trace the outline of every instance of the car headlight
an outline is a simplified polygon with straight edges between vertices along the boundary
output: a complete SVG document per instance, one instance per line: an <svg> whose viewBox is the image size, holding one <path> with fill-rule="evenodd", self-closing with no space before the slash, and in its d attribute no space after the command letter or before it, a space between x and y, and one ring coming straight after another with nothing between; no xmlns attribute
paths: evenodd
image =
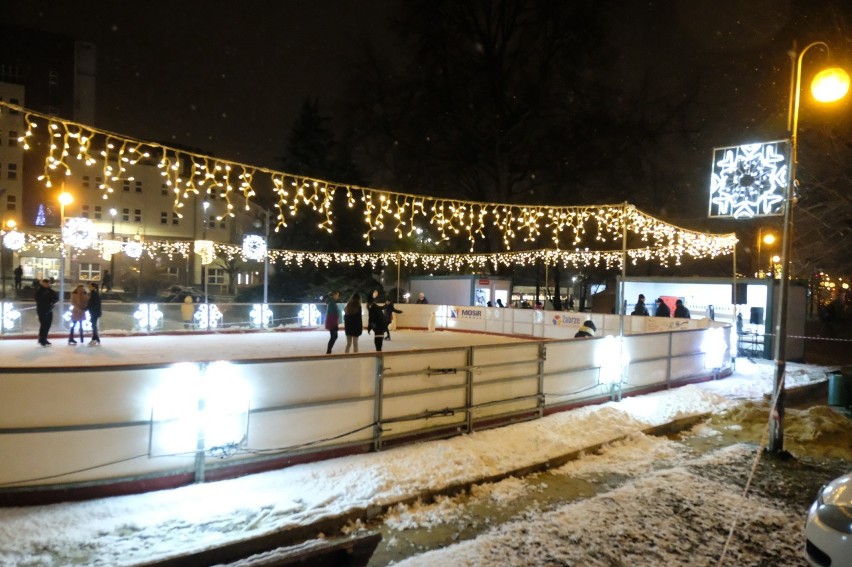
<svg viewBox="0 0 852 567"><path fill-rule="evenodd" d="M838 502L842 497L848 495L837 495L838 490L842 492L845 487L838 487L830 483L821 490L818 497L816 514L820 521L832 529L845 534L852 534L852 506L847 504Z"/></svg>

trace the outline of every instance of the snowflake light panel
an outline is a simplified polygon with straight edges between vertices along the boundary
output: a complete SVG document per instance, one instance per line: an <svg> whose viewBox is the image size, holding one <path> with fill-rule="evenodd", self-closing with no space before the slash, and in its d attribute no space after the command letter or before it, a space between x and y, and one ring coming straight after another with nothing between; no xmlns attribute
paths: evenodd
<svg viewBox="0 0 852 567"><path fill-rule="evenodd" d="M714 156L710 190L709 217L752 218L762 216L775 216L783 214L788 180L788 169L790 144L788 140L760 143L714 149Z"/></svg>
<svg viewBox="0 0 852 567"><path fill-rule="evenodd" d="M245 258L251 260L263 260L267 253L267 246L263 237L256 235L244 235L242 251Z"/></svg>

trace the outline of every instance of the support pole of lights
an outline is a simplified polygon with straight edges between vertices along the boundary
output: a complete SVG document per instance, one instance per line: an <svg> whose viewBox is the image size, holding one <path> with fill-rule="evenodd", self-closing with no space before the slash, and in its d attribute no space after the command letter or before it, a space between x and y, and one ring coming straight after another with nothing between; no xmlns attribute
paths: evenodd
<svg viewBox="0 0 852 567"><path fill-rule="evenodd" d="M202 239L206 241L207 237L208 219L208 209L210 205L209 201L205 199L202 204L203 210L203 230ZM208 303L208 279L207 266L202 261L201 272L202 272L204 296L204 302L206 306ZM209 326L209 305L208 307L208 328Z"/></svg>
<svg viewBox="0 0 852 567"><path fill-rule="evenodd" d="M110 256L110 287L109 291L112 291L112 282L116 282L115 265L115 253L113 248L113 252ZM115 220L117 213L117 209L111 207L110 212L112 222L111 223L111 239L114 244L115 238Z"/></svg>
<svg viewBox="0 0 852 567"><path fill-rule="evenodd" d="M795 45L789 53L792 65L787 128L790 141L790 157L788 169L781 250L781 264L774 350L774 362L775 366L773 398L776 404L770 420L769 451L776 454L783 453L784 385L786 362L787 318L787 309L793 230L793 205L794 207L797 158L797 134L801 89L801 72L803 56L813 47L820 46L830 55L830 48L825 42L815 41L797 53ZM812 92L815 99L821 102L833 102L845 96L849 87L849 75L841 68L830 68L822 71L815 76L812 83Z"/></svg>
<svg viewBox="0 0 852 567"><path fill-rule="evenodd" d="M73 197L68 193L63 190L60 194L58 198L60 205L60 251L59 274L60 287L59 294L59 319L61 327L64 313L65 279L66 245L64 237L65 217L65 207L73 202Z"/></svg>

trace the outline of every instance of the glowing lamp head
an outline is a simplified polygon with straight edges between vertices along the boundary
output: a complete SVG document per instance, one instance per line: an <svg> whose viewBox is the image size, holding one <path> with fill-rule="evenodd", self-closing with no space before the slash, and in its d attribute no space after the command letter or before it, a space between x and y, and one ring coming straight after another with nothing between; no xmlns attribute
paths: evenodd
<svg viewBox="0 0 852 567"><path fill-rule="evenodd" d="M66 206L72 203L73 202L73 198L71 194L66 192L61 192L58 199L61 205Z"/></svg>
<svg viewBox="0 0 852 567"><path fill-rule="evenodd" d="M848 74L844 69L837 67L826 69L818 73L812 81L811 90L814 97L817 101L825 103L834 102L844 97L849 92L850 79Z"/></svg>
<svg viewBox="0 0 852 567"><path fill-rule="evenodd" d="M6 221L5 222L5 227L13 231L16 227L16 221L11 219Z"/></svg>
<svg viewBox="0 0 852 567"><path fill-rule="evenodd" d="M772 233L768 233L763 236L763 243L769 245L774 244L776 240L776 236Z"/></svg>

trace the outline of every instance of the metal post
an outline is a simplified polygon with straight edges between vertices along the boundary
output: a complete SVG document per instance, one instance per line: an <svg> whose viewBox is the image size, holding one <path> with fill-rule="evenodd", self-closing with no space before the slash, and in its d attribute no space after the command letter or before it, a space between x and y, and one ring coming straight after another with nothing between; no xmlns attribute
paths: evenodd
<svg viewBox="0 0 852 567"><path fill-rule="evenodd" d="M268 210L264 209L266 217L265 235L266 253L264 256L264 267L263 298L264 310L268 300L268 276L269 254L269 242L270 220L270 214ZM265 321L265 313L262 312L261 317L262 321Z"/></svg>
<svg viewBox="0 0 852 567"><path fill-rule="evenodd" d="M771 416L770 422L769 451L775 453L783 453L784 385L786 362L787 317L787 307L793 232L794 185L796 178L797 154L797 132L801 90L801 69L803 57L808 50L815 46L822 46L828 51L828 45L820 40L808 45L797 54L795 44L789 53L791 61L791 77L787 127L790 140L790 154L786 192L781 251L781 264L774 348L774 361L775 365L774 388L775 409Z"/></svg>

